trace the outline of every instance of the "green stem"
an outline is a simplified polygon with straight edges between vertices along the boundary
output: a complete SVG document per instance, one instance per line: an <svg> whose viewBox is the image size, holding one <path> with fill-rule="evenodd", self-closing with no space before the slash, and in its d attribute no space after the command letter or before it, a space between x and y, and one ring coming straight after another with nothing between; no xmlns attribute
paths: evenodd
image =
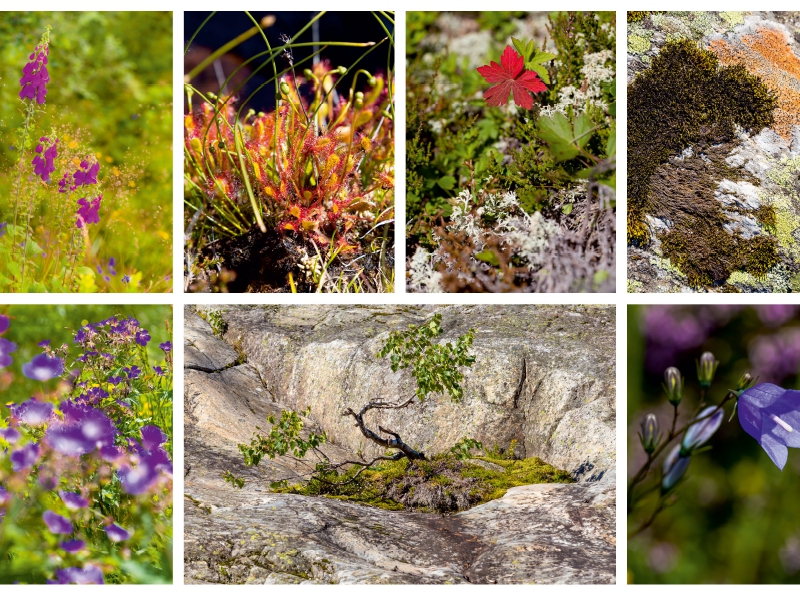
<svg viewBox="0 0 800 596"><path fill-rule="evenodd" d="M25 122L25 126L22 138L21 146L19 147L18 172L16 187L14 206L14 229L13 233L16 237L18 217L19 205L19 197L21 189L21 178L23 170L23 162L24 156L30 124L32 120L35 109L33 100L28 100L28 105ZM15 250L16 241L12 237L11 256L12 258ZM23 257L24 259L24 250Z"/></svg>

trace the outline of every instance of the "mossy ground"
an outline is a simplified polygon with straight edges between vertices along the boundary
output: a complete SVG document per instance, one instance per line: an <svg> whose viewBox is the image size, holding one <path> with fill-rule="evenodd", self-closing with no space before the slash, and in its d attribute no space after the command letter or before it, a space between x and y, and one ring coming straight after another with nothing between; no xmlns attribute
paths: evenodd
<svg viewBox="0 0 800 596"><path fill-rule="evenodd" d="M470 460L462 460L446 453L424 461L401 460L394 462L384 462L360 474L354 481L345 483L359 471L354 467L341 474L331 472L324 475L322 480L314 480L305 485L294 485L277 491L310 496L323 496L361 503L389 510L410 510L423 512L454 513L502 497L508 489L517 486L542 483L572 483L573 479L567 471L558 469L538 458L514 459L502 459L494 457L480 457Z"/></svg>

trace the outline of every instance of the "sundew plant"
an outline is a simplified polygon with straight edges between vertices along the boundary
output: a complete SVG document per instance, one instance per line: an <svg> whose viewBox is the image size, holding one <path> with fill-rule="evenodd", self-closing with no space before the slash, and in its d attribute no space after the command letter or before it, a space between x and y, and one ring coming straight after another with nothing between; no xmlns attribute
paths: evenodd
<svg viewBox="0 0 800 596"><path fill-rule="evenodd" d="M269 15L258 21L248 13L251 29L199 60L191 39L186 47L187 59L199 61L186 73L187 113L185 120L185 287L190 291L307 292L311 291L356 292L391 291L393 282L394 148L393 14L385 13L364 14L374 22L377 38L366 41L350 41L347 29L325 28L330 16L321 11L296 31L280 31L278 39L272 38L277 16ZM222 69L224 56L251 37L263 42L262 50L235 67L229 74ZM223 73L215 93L196 87L196 78L209 66ZM348 64L334 64L327 57L334 49L355 48L359 54ZM274 96L274 105L258 110L250 105L255 95L264 88ZM256 75L266 79L245 97L245 85ZM213 13L202 25L212 27L215 21ZM368 70L363 66L368 57L376 67ZM325 39L326 31L334 31L333 37ZM312 41L304 41L312 31Z"/></svg>
<svg viewBox="0 0 800 596"><path fill-rule="evenodd" d="M169 183L171 176L169 149L159 152L167 142L170 120L163 89L169 87L169 62L151 58L159 43L166 13L146 13L126 19L126 26L135 30L139 21L146 22L151 37L125 48L125 34L118 31L124 14L84 13L2 13L0 29L8 45L0 50L3 106L0 110L0 135L3 139L0 165L0 292L122 292L167 291L171 288ZM113 120L124 109L124 123ZM117 133L111 136L105 128L113 128ZM149 160L159 158L157 167Z"/></svg>
<svg viewBox="0 0 800 596"><path fill-rule="evenodd" d="M669 582L686 583L795 583L800 575L800 552L795 501L800 464L793 450L800 447L800 392L797 388L800 365L800 330L797 306L772 305L752 307L734 306L683 307L655 306L632 310L629 349L629 423L631 430L628 477L629 580L639 583Z"/></svg>
<svg viewBox="0 0 800 596"><path fill-rule="evenodd" d="M461 13L409 12L407 24L407 289L416 292L575 292L614 291L615 251L616 123L615 22L613 13L539 13L507 12Z"/></svg>
<svg viewBox="0 0 800 596"><path fill-rule="evenodd" d="M172 344L169 338L152 347L153 338L134 316L116 315L97 322L77 321L68 342L60 343L44 335L33 346L21 346L17 341L31 341L31 307L0 307L0 364L0 390L11 399L0 411L0 583L98 584L103 583L170 583L172 578ZM164 307L165 329L152 334L170 338L170 311ZM50 316L59 316L55 307L35 307L50 310Z"/></svg>

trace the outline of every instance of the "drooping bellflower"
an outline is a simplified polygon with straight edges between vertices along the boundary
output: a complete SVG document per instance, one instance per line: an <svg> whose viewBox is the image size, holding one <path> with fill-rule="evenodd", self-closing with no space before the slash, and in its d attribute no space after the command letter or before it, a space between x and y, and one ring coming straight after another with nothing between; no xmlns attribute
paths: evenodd
<svg viewBox="0 0 800 596"><path fill-rule="evenodd" d="M788 458L788 447L800 448L800 390L787 390L770 383L762 383L742 392L738 399L738 413L740 422L745 431L755 439L779 469L783 470Z"/></svg>

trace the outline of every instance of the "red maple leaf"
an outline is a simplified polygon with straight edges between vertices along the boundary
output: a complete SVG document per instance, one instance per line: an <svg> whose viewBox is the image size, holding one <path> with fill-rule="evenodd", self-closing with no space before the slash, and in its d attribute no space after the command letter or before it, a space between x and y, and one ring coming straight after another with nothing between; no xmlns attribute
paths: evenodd
<svg viewBox="0 0 800 596"><path fill-rule="evenodd" d="M511 93L516 104L527 109L533 109L533 98L527 91L535 93L547 90L546 86L538 77L535 72L524 70L524 59L511 46L507 46L501 57L501 66L492 60L491 65L477 68L478 72L485 78L488 83L498 83L484 92L484 98L489 106L498 106L506 104Z"/></svg>

